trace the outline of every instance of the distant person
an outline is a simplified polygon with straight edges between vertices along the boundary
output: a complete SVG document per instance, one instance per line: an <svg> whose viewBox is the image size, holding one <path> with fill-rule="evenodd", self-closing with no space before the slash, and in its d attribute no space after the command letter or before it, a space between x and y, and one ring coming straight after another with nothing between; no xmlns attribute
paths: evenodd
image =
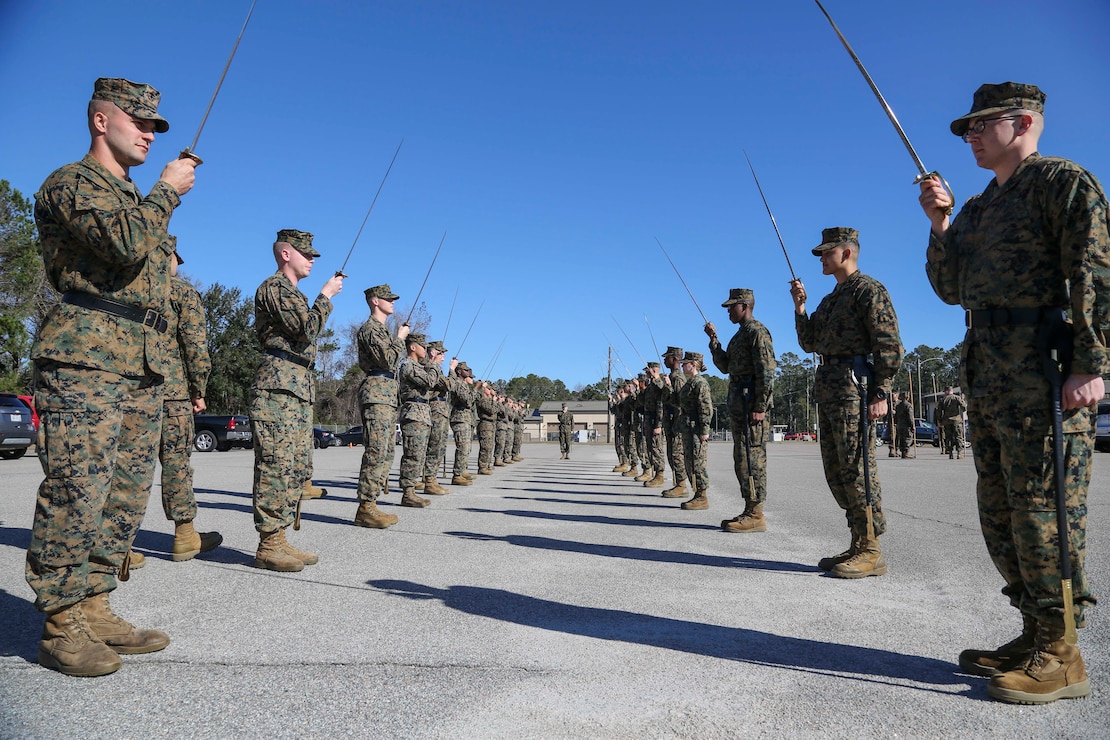
<svg viewBox="0 0 1110 740"><path fill-rule="evenodd" d="M901 458L908 458L910 445L916 442L916 433L912 407L908 402L906 393L899 393L899 400L895 407L895 425L897 440L897 445Z"/></svg>
<svg viewBox="0 0 1110 740"><path fill-rule="evenodd" d="M811 251L820 258L823 274L834 276L837 285L810 316L806 310L807 293L800 279L791 282L798 342L805 352L818 352L822 358L815 380L815 399L818 404L822 460L827 481L838 505L845 511L852 539L849 549L837 555L819 560L818 567L841 579L884 575L888 568L878 540L886 529L876 460L873 421L886 416L892 381L900 366L903 353L895 311L886 288L879 281L859 271L859 232L846 226L823 229L821 243Z"/></svg>
<svg viewBox="0 0 1110 740"><path fill-rule="evenodd" d="M1066 641L1056 496L1065 492L1076 625L1083 628L1087 608L1095 603L1084 568L1087 497L1092 465L1095 408L1105 394L1103 376L1110 372L1106 338L1110 285L1110 239L1107 198L1096 177L1073 162L1039 154L1039 139L1044 129L1045 94L1033 84L984 84L975 92L970 112L951 122L950 131L967 142L977 164L995 174L983 193L968 200L953 221L948 217L954 201L934 177L922 181L920 202L932 226L925 270L939 299L967 310L960 383L967 394L981 527L988 551L1005 584L1003 591L1023 616L1022 634L995 650L967 650L959 655L962 669L980 675L992 675L987 692L997 700L1020 703L1043 703L1089 695L1090 686L1079 649ZM1052 434L1057 401L1062 409L1064 486L1056 492ZM1058 376L1062 391L1057 399L1048 375Z"/></svg>
<svg viewBox="0 0 1110 740"><path fill-rule="evenodd" d="M709 508L708 495L709 478L707 463L709 433L713 411L711 392L707 381L700 373L706 370L702 353L687 351L682 361L682 367L687 379L679 394L679 402L682 409L682 417L686 424L683 433L683 445L685 454L686 476L695 490L692 498L681 503L681 508L688 510L704 510Z"/></svg>
<svg viewBox="0 0 1110 740"><path fill-rule="evenodd" d="M665 385L664 398L664 426L666 437L667 455L668 463L672 471L673 486L662 491L662 496L668 498L682 498L686 492L686 470L682 431L684 421L679 403L679 395L685 383L685 376L681 367L684 352L681 347L669 346L662 357L664 364L670 372L664 376Z"/></svg>
<svg viewBox="0 0 1110 740"><path fill-rule="evenodd" d="M428 442L431 426L429 399L446 390L446 384L442 373L422 362L427 354L426 337L422 334L412 333L405 339L407 356L401 362L398 373L400 400L400 414L403 446L399 483L402 490L401 506L420 508L425 507L431 502L415 493L415 484L423 479ZM451 369L455 369L456 361L452 359Z"/></svg>
<svg viewBox="0 0 1110 740"><path fill-rule="evenodd" d="M951 386L945 387L945 393L937 407L936 413L937 419L941 421L942 438L944 442L944 450L948 455L950 459L961 459L964 446L964 416L967 406L960 394L954 392Z"/></svg>
<svg viewBox="0 0 1110 740"><path fill-rule="evenodd" d="M40 418L39 455L45 477L39 487L25 569L26 579L36 595L35 607L46 615L37 657L40 664L68 675L99 676L115 672L121 665L118 655L159 651L170 643L164 631L137 629L113 612L108 596L127 575L129 550L145 513L153 480L160 435L164 373L170 346L165 314L169 309L171 276L176 240L168 231L170 217L195 182L196 160L174 158L145 197L131 180L130 169L144 164L156 133L165 133L170 125L157 111L161 93L149 85L118 78L98 78L86 113L91 146L83 160L56 169L37 191L34 212L46 277L61 297L42 323L30 354L34 363L35 409Z"/></svg>
<svg viewBox="0 0 1110 740"><path fill-rule="evenodd" d="M574 426L574 418L573 413L569 411L566 403L561 404L561 410L557 417L559 428L559 442L561 454L561 459L569 459L570 453L571 438Z"/></svg>
<svg viewBox="0 0 1110 740"><path fill-rule="evenodd" d="M448 493L438 482L438 471L441 463L444 459L447 443L447 436L450 429L449 421L448 390L449 385L442 371L442 363L446 356L446 349L441 341L432 341L427 344L428 351L425 361L426 365L443 379L441 385L442 390L430 398L428 404L431 421L424 466L423 491L431 495L442 495Z"/></svg>
<svg viewBox="0 0 1110 740"><path fill-rule="evenodd" d="M469 458L474 434L474 426L473 422L476 397L478 391L475 386L472 371L465 362L459 362L456 366L455 371L448 376L449 400L450 408L449 421L454 438L455 448L452 473L452 485L472 485L475 476L468 471Z"/></svg>
<svg viewBox="0 0 1110 740"><path fill-rule="evenodd" d="M312 405L315 399L314 363L316 355L316 342L332 310L331 299L342 290L343 276L329 277L311 306L298 287L300 280L308 277L319 254L313 246L313 234L293 229L278 230L272 251L278 270L261 284L255 293L255 327L263 352L251 389L250 420L253 436L254 462L253 506L255 527L260 539L255 561L255 567L292 573L319 562L316 554L300 550L287 541L285 530L293 523L295 508L311 475L308 464L312 449Z"/></svg>

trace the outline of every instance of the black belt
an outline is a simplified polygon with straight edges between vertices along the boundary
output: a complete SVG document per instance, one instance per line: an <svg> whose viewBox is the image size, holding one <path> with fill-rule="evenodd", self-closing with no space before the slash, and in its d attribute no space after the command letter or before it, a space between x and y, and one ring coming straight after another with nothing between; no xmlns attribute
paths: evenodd
<svg viewBox="0 0 1110 740"><path fill-rule="evenodd" d="M856 356L828 356L822 355L821 364L828 365L853 365L856 361Z"/></svg>
<svg viewBox="0 0 1110 740"><path fill-rule="evenodd" d="M439 396L441 397L435 397L430 400L440 402L446 402L448 397L444 396Z"/></svg>
<svg viewBox="0 0 1110 740"><path fill-rule="evenodd" d="M1029 325L1039 323L1048 309L1037 307L1035 308L1000 308L969 310L965 311L965 327L976 328L998 326Z"/></svg>
<svg viewBox="0 0 1110 740"><path fill-rule="evenodd" d="M395 379L395 375L393 372L384 370L371 370L373 371L368 371L367 375L369 376L386 377L390 379Z"/></svg>
<svg viewBox="0 0 1110 740"><path fill-rule="evenodd" d="M264 354L280 359L288 361L308 369L313 368L313 362L303 357L287 351L279 349L266 349Z"/></svg>
<svg viewBox="0 0 1110 740"><path fill-rule="evenodd" d="M428 403L428 400L423 398L410 398L412 399L407 399L403 402L409 403L407 402L424 403Z"/></svg>
<svg viewBox="0 0 1110 740"><path fill-rule="evenodd" d="M160 314L154 310L144 309L91 295L86 293L74 291L68 291L62 295L61 302L106 313L130 320L151 328L160 333L165 333L168 328L167 320Z"/></svg>

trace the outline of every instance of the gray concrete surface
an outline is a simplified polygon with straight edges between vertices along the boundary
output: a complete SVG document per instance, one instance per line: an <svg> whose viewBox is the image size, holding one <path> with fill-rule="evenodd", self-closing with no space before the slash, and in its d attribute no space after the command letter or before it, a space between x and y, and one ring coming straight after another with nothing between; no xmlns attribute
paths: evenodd
<svg viewBox="0 0 1110 740"><path fill-rule="evenodd" d="M123 657L123 668L109 677L76 680L42 668L35 663L41 620L22 574L40 471L35 457L0 464L0 738L344 737L665 738L1107 737L1110 718L1110 665L1106 608L1094 609L1080 642L1094 688L1091 697L1040 707L1009 706L988 700L984 680L959 674L954 658L965 647L993 647L1017 634L1020 619L999 594L1001 584L985 553L975 516L973 461L950 461L928 446L916 460L878 458L890 533L883 539L890 575L851 582L828 578L813 564L849 544L844 519L825 486L816 443L793 442L771 445L768 533L724 534L718 524L741 509L727 444L710 445L711 510L694 513L615 473L611 447L575 445L570 461L560 461L556 444L525 445L525 461L438 498L426 510L401 509L395 487L381 508L401 516L396 527L378 532L350 526L361 447L315 451L315 480L330 489L328 498L306 503L303 529L290 540L320 554L321 564L290 575L252 568L256 540L250 513L251 452L194 454L200 529L222 531L225 546L188 563L169 561L172 533L155 491L136 545L149 559L111 598L116 610L138 626L165 629L173 643L161 653ZM1088 569L1096 594L1108 597L1108 455L1098 455L1090 500Z"/></svg>

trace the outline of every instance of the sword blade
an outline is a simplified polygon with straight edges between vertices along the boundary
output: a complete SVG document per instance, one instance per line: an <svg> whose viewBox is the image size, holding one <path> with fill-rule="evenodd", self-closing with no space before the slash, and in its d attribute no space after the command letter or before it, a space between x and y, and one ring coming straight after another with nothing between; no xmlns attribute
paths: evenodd
<svg viewBox="0 0 1110 740"><path fill-rule="evenodd" d="M708 324L709 322L705 316L689 288L674 263L671 259L658 238L654 237L660 247L675 273L686 290L702 318L704 323Z"/></svg>
<svg viewBox="0 0 1110 740"><path fill-rule="evenodd" d="M383 177L374 196L350 249L340 269L336 273L337 277L341 275L345 276L344 270L358 241L388 176L403 144L404 139L402 139L399 144Z"/></svg>
<svg viewBox="0 0 1110 740"><path fill-rule="evenodd" d="M448 319L443 333L443 339L440 341L446 342L446 340L456 303L459 287L457 287L451 306Z"/></svg>
<svg viewBox="0 0 1110 740"><path fill-rule="evenodd" d="M416 309L425 286L444 243L447 231L445 231L443 235L427 271L425 276L409 314L404 323L407 325Z"/></svg>
<svg viewBox="0 0 1110 740"><path fill-rule="evenodd" d="M647 362L644 358L638 351L634 344L628 335L617 321L614 316L610 315L614 322L625 337L631 347L644 364L646 369Z"/></svg>
<svg viewBox="0 0 1110 740"><path fill-rule="evenodd" d="M657 357L661 357L660 353L658 353L658 347L653 335L648 318L647 314L644 314L644 319L648 329L649 335L652 341L655 352Z"/></svg>
<svg viewBox="0 0 1110 740"><path fill-rule="evenodd" d="M797 279L792 267L789 256L777 224L761 186L753 166L745 150L743 152L746 159L768 214L785 257L792 277L792 281L796 281Z"/></svg>
<svg viewBox="0 0 1110 740"><path fill-rule="evenodd" d="M238 47L253 13L257 0L253 0L241 30L235 42L215 89L190 146L182 152L182 156L191 156L197 158L192 153L196 147L210 112L217 98L225 78L237 51Z"/></svg>
<svg viewBox="0 0 1110 740"><path fill-rule="evenodd" d="M478 316L484 305L484 299L483 299L465 335L463 339L460 343L459 348L454 356L457 360L458 356L458 353L461 353L463 347L470 334Z"/></svg>

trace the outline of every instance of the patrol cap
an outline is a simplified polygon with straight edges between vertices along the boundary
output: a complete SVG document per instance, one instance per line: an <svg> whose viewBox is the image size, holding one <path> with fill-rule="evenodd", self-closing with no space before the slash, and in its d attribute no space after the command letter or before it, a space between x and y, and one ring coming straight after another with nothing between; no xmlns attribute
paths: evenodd
<svg viewBox="0 0 1110 740"><path fill-rule="evenodd" d="M427 347L426 335L419 333L410 333L405 340L406 344L416 344Z"/></svg>
<svg viewBox="0 0 1110 740"><path fill-rule="evenodd" d="M459 361L456 366L456 373L463 372L469 373L473 377L473 371L469 367L465 361Z"/></svg>
<svg viewBox="0 0 1110 740"><path fill-rule="evenodd" d="M681 358L683 355L683 349L679 347L672 346L668 346L666 352L662 356L663 358L676 357Z"/></svg>
<svg viewBox="0 0 1110 740"><path fill-rule="evenodd" d="M650 369L659 369L660 367L660 363L658 362L652 361L647 363L647 368Z"/></svg>
<svg viewBox="0 0 1110 740"><path fill-rule="evenodd" d="M434 349L442 353L446 353L446 350L443 345L443 341L437 340L436 341L428 342L426 346L429 349Z"/></svg>
<svg viewBox="0 0 1110 740"><path fill-rule="evenodd" d="M176 260L178 265L180 265L184 263L184 259L183 258L180 254L180 252L175 249L174 254L174 256Z"/></svg>
<svg viewBox="0 0 1110 740"><path fill-rule="evenodd" d="M751 304L754 298L754 294L752 290L745 288L732 288L730 291L728 300L721 304L722 307L729 307L733 305L742 303L747 304Z"/></svg>
<svg viewBox="0 0 1110 740"><path fill-rule="evenodd" d="M314 235L308 232L304 232L293 229L283 229L277 232L276 242L282 242L290 244L296 250L306 257L311 258L321 257L320 253L312 247L312 243Z"/></svg>
<svg viewBox="0 0 1110 740"><path fill-rule="evenodd" d="M818 256L823 252L841 245L846 242L852 241L858 245L859 232L849 227L830 227L822 230L822 243L812 249L812 254Z"/></svg>
<svg viewBox="0 0 1110 740"><path fill-rule="evenodd" d="M364 292L368 305L371 298L377 298L390 301L396 301L400 296L393 293L389 284L383 284L371 287L365 290Z"/></svg>
<svg viewBox="0 0 1110 740"><path fill-rule="evenodd" d="M951 122L950 129L953 134L962 137L968 130L971 119L1011 110L1025 109L1043 114L1046 95L1035 85L1011 82L994 84L983 84L974 93L971 112Z"/></svg>
<svg viewBox="0 0 1110 740"><path fill-rule="evenodd" d="M646 382L647 378L647 377L646 373L642 372L637 374L637 380Z"/></svg>
<svg viewBox="0 0 1110 740"><path fill-rule="evenodd" d="M694 364L700 371L705 370L706 367L703 360L704 357L702 353L690 351L687 351L683 359L683 363L689 362Z"/></svg>
<svg viewBox="0 0 1110 740"><path fill-rule="evenodd" d="M110 102L133 117L143 120L151 120L155 122L155 132L164 134L169 128L169 122L156 112L160 99L160 93L153 87L147 84L134 82L121 78L98 78L94 84L92 99Z"/></svg>

